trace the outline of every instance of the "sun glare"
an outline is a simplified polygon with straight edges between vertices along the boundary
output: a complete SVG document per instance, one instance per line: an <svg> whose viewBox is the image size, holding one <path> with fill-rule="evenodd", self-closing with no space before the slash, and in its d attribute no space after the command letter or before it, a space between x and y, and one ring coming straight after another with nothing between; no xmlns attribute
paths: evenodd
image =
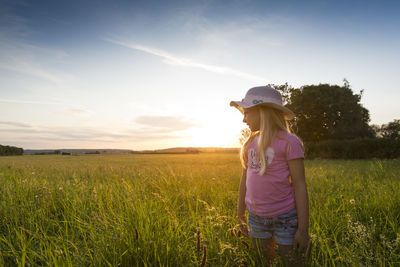
<svg viewBox="0 0 400 267"><path fill-rule="evenodd" d="M236 132L239 134L240 130L232 129L227 129L223 131L217 130L218 128L211 126L207 127L201 128L195 128L191 129L189 134L191 135L190 141L190 146L201 147L239 147L239 138L238 134L232 134Z"/></svg>

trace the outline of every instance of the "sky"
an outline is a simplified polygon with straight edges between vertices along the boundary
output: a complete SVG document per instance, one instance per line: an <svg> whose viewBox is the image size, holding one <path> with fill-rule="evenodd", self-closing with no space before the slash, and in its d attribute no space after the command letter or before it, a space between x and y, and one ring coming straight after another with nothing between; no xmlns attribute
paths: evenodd
<svg viewBox="0 0 400 267"><path fill-rule="evenodd" d="M267 84L288 84L294 87L323 83L342 85L345 77L349 82L355 94L364 90L361 102L370 112L371 123L380 125L400 118L400 76L398 63L400 59L400 1L333 1L329 0L303 1L254 1L246 0L218 1L214 0L158 1L44 1L1 0L0 5L0 144L16 146L26 149L101 148L142 150L189 146L239 147L240 129L246 128L239 111L229 106L230 100L241 100L249 88Z"/></svg>

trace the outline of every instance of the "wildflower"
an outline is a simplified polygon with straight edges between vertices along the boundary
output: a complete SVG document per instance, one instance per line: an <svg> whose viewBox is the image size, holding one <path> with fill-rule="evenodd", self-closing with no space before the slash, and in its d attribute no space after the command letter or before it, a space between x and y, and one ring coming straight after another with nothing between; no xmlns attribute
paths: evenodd
<svg viewBox="0 0 400 267"><path fill-rule="evenodd" d="M354 199L350 199L350 203L353 204L355 204L355 200Z"/></svg>

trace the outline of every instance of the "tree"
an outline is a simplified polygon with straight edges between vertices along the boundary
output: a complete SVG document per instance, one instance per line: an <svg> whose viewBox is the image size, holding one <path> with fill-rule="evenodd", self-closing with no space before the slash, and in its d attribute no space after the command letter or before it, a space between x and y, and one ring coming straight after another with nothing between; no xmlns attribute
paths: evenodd
<svg viewBox="0 0 400 267"><path fill-rule="evenodd" d="M243 145L249 137L251 134L251 132L249 128L245 128L241 130L241 135L239 139L240 144Z"/></svg>
<svg viewBox="0 0 400 267"><path fill-rule="evenodd" d="M279 91L281 91L280 92L282 96L282 100L284 105L288 104L288 103L290 100L291 93L296 89L286 83L282 85L268 84L268 86L271 86Z"/></svg>
<svg viewBox="0 0 400 267"><path fill-rule="evenodd" d="M24 149L12 146L6 146L0 145L0 156L20 155L22 155L24 151L22 150Z"/></svg>
<svg viewBox="0 0 400 267"><path fill-rule="evenodd" d="M307 85L297 89L291 87L286 84L282 86L275 86L278 90L282 91L286 98L287 106L296 114L296 118L291 122L291 126L295 133L301 137L304 141L318 141L336 139L352 139L362 137L374 137L374 132L368 124L370 120L369 115L369 111L360 104L363 91L355 95L346 79L343 86L325 84L313 85Z"/></svg>
<svg viewBox="0 0 400 267"><path fill-rule="evenodd" d="M379 128L377 130L377 135L380 136L384 138L395 139L400 139L400 120L394 120L394 121L384 124Z"/></svg>

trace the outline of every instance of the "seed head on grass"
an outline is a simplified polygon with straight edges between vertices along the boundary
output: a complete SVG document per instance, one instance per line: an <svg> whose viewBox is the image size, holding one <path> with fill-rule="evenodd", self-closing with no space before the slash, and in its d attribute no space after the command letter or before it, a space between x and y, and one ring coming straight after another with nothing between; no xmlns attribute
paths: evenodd
<svg viewBox="0 0 400 267"><path fill-rule="evenodd" d="M201 230L197 229L196 234L196 245L197 251L201 251L201 242L200 231Z"/></svg>
<svg viewBox="0 0 400 267"><path fill-rule="evenodd" d="M231 236L235 237L239 237L243 234L242 233L240 229L233 228L231 228L229 229ZM235 226L236 227L239 225Z"/></svg>
<svg viewBox="0 0 400 267"><path fill-rule="evenodd" d="M231 228L232 229L229 229L231 236L236 236L236 232L235 229Z"/></svg>
<svg viewBox="0 0 400 267"><path fill-rule="evenodd" d="M97 200L97 191L95 187L94 187L93 191L95 199L96 202Z"/></svg>
<svg viewBox="0 0 400 267"><path fill-rule="evenodd" d="M241 242L248 250L249 248L249 244L244 240L242 240Z"/></svg>
<svg viewBox="0 0 400 267"><path fill-rule="evenodd" d="M109 188L109 194L110 200L112 203L113 200L112 187Z"/></svg>
<svg viewBox="0 0 400 267"><path fill-rule="evenodd" d="M199 266L203 267L206 266L207 260L207 248L204 244L203 248L203 252L201 265Z"/></svg>
<svg viewBox="0 0 400 267"><path fill-rule="evenodd" d="M139 234L137 228L135 228L135 239L138 240L139 238Z"/></svg>

